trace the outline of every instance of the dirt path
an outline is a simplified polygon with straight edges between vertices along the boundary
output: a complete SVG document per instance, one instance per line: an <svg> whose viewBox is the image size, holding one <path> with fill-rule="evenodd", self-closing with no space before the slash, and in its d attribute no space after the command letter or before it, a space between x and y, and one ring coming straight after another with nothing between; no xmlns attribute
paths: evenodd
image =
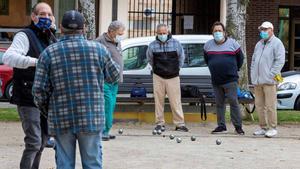
<svg viewBox="0 0 300 169"><path fill-rule="evenodd" d="M237 136L232 133L233 129L229 127L230 134L219 136L209 134L210 130L214 128L216 124L189 124L191 131L188 133L175 132L171 125L165 133L166 137L160 136L152 136L151 133L152 126L144 124L116 124L112 133L117 133L118 128L124 128L124 135L117 135L117 139L107 142L103 142L103 168L106 169L213 169L217 168L224 169L234 168L239 169L275 169L279 168L286 169L295 169L300 168L300 125L279 126L279 137L271 139L260 137L253 137L252 133L256 126L252 125L244 125L246 136ZM23 135L20 123L10 123L0 122L0 169L17 169L23 148ZM46 149L43 154L41 164L41 169L50 169L55 168L54 153L53 149ZM180 144L175 141L168 138L169 134L173 134L180 137L182 141ZM77 152L77 168L81 168L81 162ZM216 139L220 139L222 142L221 146L215 144ZM192 142L189 137L192 135L196 136L196 141Z"/></svg>

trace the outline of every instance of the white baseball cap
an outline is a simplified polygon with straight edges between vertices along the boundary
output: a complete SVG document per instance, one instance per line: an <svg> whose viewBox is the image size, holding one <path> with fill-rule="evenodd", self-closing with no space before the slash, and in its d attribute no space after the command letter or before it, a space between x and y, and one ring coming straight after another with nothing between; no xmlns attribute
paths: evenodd
<svg viewBox="0 0 300 169"><path fill-rule="evenodd" d="M262 23L261 26L258 27L259 30L263 28L269 28L274 29L273 24L270 22L266 21Z"/></svg>

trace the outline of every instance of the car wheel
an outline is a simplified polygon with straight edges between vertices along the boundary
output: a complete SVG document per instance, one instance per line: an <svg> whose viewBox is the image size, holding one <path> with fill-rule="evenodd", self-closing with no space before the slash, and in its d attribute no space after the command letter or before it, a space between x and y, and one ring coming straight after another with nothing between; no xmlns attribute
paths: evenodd
<svg viewBox="0 0 300 169"><path fill-rule="evenodd" d="M300 110L300 95L299 95L296 100L295 102L294 109L296 110Z"/></svg>
<svg viewBox="0 0 300 169"><path fill-rule="evenodd" d="M10 100L10 99L12 96L13 85L11 81L7 86L5 90L5 97Z"/></svg>

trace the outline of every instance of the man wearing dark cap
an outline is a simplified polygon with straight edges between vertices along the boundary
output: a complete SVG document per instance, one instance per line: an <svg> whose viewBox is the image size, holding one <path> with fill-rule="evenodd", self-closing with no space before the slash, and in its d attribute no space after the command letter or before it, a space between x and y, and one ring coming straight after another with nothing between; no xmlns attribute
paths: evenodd
<svg viewBox="0 0 300 169"><path fill-rule="evenodd" d="M36 75L33 87L33 93L35 102L38 107L48 107L49 134L53 135L56 141L56 159L57 169L70 169L75 167L76 139L78 142L83 168L96 169L102 168L102 157L101 134L104 124L104 100L103 91L104 81L116 82L119 77L119 67L112 59L105 47L99 43L91 41L87 41L84 37L84 18L79 12L72 10L66 12L62 18L61 29L63 36L59 42L48 47L40 56L37 66Z"/></svg>

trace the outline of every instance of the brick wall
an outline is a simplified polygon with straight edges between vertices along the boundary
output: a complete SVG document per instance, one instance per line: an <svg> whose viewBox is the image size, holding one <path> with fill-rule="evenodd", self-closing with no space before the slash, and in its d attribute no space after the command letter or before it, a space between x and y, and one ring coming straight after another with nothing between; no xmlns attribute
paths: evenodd
<svg viewBox="0 0 300 169"><path fill-rule="evenodd" d="M246 37L248 62L249 68L251 63L251 59L255 45L260 38L259 37L258 27L260 26L262 22L266 21L270 21L274 26L274 32L277 36L278 28L278 14L279 0L251 0L249 5L247 9L247 13L246 32Z"/></svg>
<svg viewBox="0 0 300 169"><path fill-rule="evenodd" d="M280 5L293 6L300 6L300 1L298 0L280 0Z"/></svg>

